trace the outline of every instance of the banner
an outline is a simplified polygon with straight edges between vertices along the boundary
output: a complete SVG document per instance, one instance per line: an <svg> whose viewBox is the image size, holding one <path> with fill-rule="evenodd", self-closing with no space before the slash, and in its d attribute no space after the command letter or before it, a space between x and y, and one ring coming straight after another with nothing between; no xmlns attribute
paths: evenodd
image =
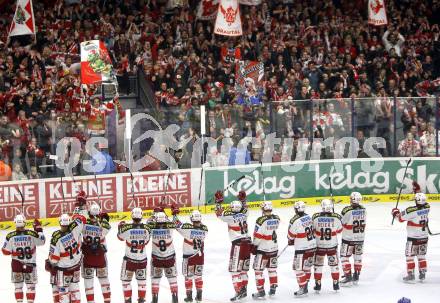
<svg viewBox="0 0 440 303"><path fill-rule="evenodd" d="M136 207L139 207L143 209L153 209L158 206L169 207L174 204L180 207L191 206L192 204L191 189L191 172L177 172L168 174L167 171L138 175L133 175L133 181L131 180L131 176L124 176L122 191L124 199L123 210L128 211Z"/></svg>
<svg viewBox="0 0 440 303"><path fill-rule="evenodd" d="M328 197L330 193L329 175L331 176L333 193L334 196L348 196L352 191L357 191L363 194L395 194L399 191L403 177L407 159L389 159L383 160L383 166L378 172L369 172L363 169L363 165L373 165L375 160L356 160L352 161L348 160L315 161L276 164L264 166L263 174L261 174L261 166L257 164L244 166L240 170L236 167L226 168L219 170L207 169L205 175L205 200L212 202L212 197L217 190L225 188L235 180L243 176L241 180L225 192L225 202L235 201L239 190L245 190L248 196L248 201L263 201L263 183L265 188L266 200L280 201L291 201L298 198L319 197ZM412 180L416 180L420 184L422 192L429 194L438 194L440 190L440 161L419 159L413 160L408 169L406 178L404 182L403 193L407 194L412 192ZM340 170L335 169L335 162L340 166ZM239 171L244 169L248 172Z"/></svg>
<svg viewBox="0 0 440 303"><path fill-rule="evenodd" d="M368 23L377 26L386 25L388 24L385 6L384 0L369 0L368 5Z"/></svg>
<svg viewBox="0 0 440 303"><path fill-rule="evenodd" d="M22 201L24 200L23 214L29 219L39 218L40 214L39 199L39 182L28 182L30 181L18 184L14 184L11 182L0 184L0 221L12 221L16 215L22 213Z"/></svg>
<svg viewBox="0 0 440 303"><path fill-rule="evenodd" d="M81 78L82 84L95 84L103 82L114 82L115 76L111 60L107 50L105 46L104 42L97 40L91 40L80 43L81 51Z"/></svg>
<svg viewBox="0 0 440 303"><path fill-rule="evenodd" d="M211 20L215 18L218 10L218 0L201 0L197 9L197 19L202 20Z"/></svg>
<svg viewBox="0 0 440 303"><path fill-rule="evenodd" d="M228 36L242 36L242 26L239 5L237 0L221 0L218 10L214 29L214 33L216 34Z"/></svg>
<svg viewBox="0 0 440 303"><path fill-rule="evenodd" d="M46 217L51 218L58 217L63 213L72 213L75 208L76 198L79 191L84 190L87 196L87 204L89 205L95 203L99 204L103 212L117 212L116 183L116 177L97 176L96 181L92 175L92 177L75 179L75 182L68 178L63 179L62 185L60 179L49 179L44 183L46 202L45 206L46 210Z"/></svg>
<svg viewBox="0 0 440 303"><path fill-rule="evenodd" d="M35 22L32 3L32 0L17 0L17 4L15 13L11 25L9 32L9 36L28 35L35 34Z"/></svg>
<svg viewBox="0 0 440 303"><path fill-rule="evenodd" d="M244 93L251 88L256 91L262 88L263 83L262 82L264 75L264 66L263 62L253 61L242 61L236 65L236 90L239 92Z"/></svg>
<svg viewBox="0 0 440 303"><path fill-rule="evenodd" d="M239 3L245 5L260 5L262 1L263 0L239 0Z"/></svg>

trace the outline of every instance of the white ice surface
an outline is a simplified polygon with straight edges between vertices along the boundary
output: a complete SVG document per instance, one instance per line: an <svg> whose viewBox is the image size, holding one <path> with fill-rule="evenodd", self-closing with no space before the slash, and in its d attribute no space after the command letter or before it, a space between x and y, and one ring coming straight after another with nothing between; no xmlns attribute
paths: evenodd
<svg viewBox="0 0 440 303"><path fill-rule="evenodd" d="M413 303L424 303L439 302L438 293L440 286L440 236L431 237L427 254L428 266L427 279L423 284L419 282L413 285L404 284L401 280L405 272L405 261L404 252L406 236L405 225L396 221L392 227L390 212L394 204L390 203L366 205L368 212L367 232L364 250L364 265L358 287L343 288L336 294L331 288L331 280L328 268L324 266L323 289L319 295L312 293L306 298L295 299L292 294L297 288L295 275L292 270L293 248L289 247L280 258L278 271L279 287L275 297L265 299L269 302L322 302L355 303L371 302L378 303L387 302L394 303L403 296L411 298ZM211 215L205 215L203 221L210 228L206 244L206 253L204 277L204 302L211 303L228 302L233 293L230 275L227 270L230 245L228 238L226 225ZM112 290L112 303L123 303L123 296L119 275L124 249L123 243L116 239L116 224L112 224L113 228L108 237L108 249L109 273ZM39 282L37 286L37 297L35 303L52 303L48 274L44 270L44 261L48 253L48 243L42 248L38 248L38 268ZM10 276L10 258L0 255L0 303L15 303ZM286 237L288 222L293 213L293 208L274 209L280 215L282 222L278 235L280 251L287 243ZM182 239L176 232L175 237L175 245L177 252L179 290L180 302L183 302L185 290L180 268ZM440 204L431 203L430 225L432 232L440 232ZM171 299L167 280L162 278L159 302L170 303ZM261 212L252 210L249 222L250 231L252 231L255 220ZM95 280L95 295L96 303L103 302L99 286ZM250 270L249 294L255 291L254 272ZM318 206L308 208L308 213L318 212ZM47 228L44 233L49 238L54 228ZM147 302L150 302L150 281L148 280ZM134 285L133 290L134 298L133 302L137 302L137 289ZM82 302L86 302L81 281ZM0 240L4 240L6 232L1 231ZM340 211L344 205L336 205L336 211ZM410 203L402 203L401 207L407 207ZM252 302L250 295L244 301ZM187 216L181 219L188 220Z"/></svg>

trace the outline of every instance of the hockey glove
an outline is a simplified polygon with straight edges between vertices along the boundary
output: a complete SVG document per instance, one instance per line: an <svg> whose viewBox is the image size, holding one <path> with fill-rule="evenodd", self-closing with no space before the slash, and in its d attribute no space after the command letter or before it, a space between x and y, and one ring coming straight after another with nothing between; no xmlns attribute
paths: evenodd
<svg viewBox="0 0 440 303"><path fill-rule="evenodd" d="M33 223L33 228L35 232L40 233L38 232L43 232L42 226L40 221L37 219L35 219Z"/></svg>

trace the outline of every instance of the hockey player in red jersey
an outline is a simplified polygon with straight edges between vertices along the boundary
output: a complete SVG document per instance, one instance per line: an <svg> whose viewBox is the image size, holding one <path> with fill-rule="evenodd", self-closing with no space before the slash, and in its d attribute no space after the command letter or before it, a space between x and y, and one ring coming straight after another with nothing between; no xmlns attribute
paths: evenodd
<svg viewBox="0 0 440 303"><path fill-rule="evenodd" d="M121 278L125 303L132 303L132 290L131 283L134 274L137 281L138 287L138 303L145 303L146 292L147 266L147 251L145 248L150 239L151 231L147 224L142 223L143 214L141 208L134 208L131 213L132 223L126 223L123 221L120 222L118 228L118 239L125 242L125 257L124 255L121 271Z"/></svg>
<svg viewBox="0 0 440 303"><path fill-rule="evenodd" d="M82 276L84 280L84 285L86 297L88 303L94 303L94 274L98 279L101 287L104 303L109 303L111 298L110 283L108 277L108 266L106 256L107 247L106 246L106 236L111 227L108 221L108 214L102 214L99 204L92 204L89 210L88 217L82 231L83 242L82 249L83 256L82 265Z"/></svg>
<svg viewBox="0 0 440 303"><path fill-rule="evenodd" d="M407 275L402 279L407 283L415 283L415 276L414 272L415 268L415 256L418 260L419 276L420 281L424 282L427 268L426 256L428 243L428 225L430 206L426 201L426 195L419 192L415 194L415 201L416 205L409 207L402 211L397 208L392 209L392 215L397 218L399 222L403 222L407 221L407 238L405 254L406 255L407 271Z"/></svg>
<svg viewBox="0 0 440 303"><path fill-rule="evenodd" d="M296 273L297 281L300 289L294 293L295 297L302 297L308 295L308 284L311 274L311 270L314 260L316 249L316 243L312 219L311 216L305 213L305 203L302 201L298 201L294 203L295 215L290 221L288 232L288 245L294 245L295 249L295 253L293 267Z"/></svg>
<svg viewBox="0 0 440 303"><path fill-rule="evenodd" d="M53 233L52 236L49 254L49 259L52 267L56 268L56 278L59 294L59 303L79 303L81 299L79 284L80 276L80 269L82 256L81 251L81 233L86 219L82 216L76 213L73 217L73 222L68 214L62 214L59 220L59 223L61 228Z"/></svg>
<svg viewBox="0 0 440 303"><path fill-rule="evenodd" d="M159 286L163 273L165 275L169 283L172 295L172 303L178 303L178 293L177 274L175 250L173 243L173 231L176 227L175 223L169 221L168 218L164 212L158 212L154 214L154 219L147 225L151 228L152 250L151 274L153 303L158 303Z"/></svg>
<svg viewBox="0 0 440 303"><path fill-rule="evenodd" d="M192 292L193 286L193 279L196 290L195 302L198 303L202 302L203 277L204 257L204 243L208 230L208 228L201 221L202 217L199 211L195 210L191 213L190 218L191 223L182 223L177 216L179 212L178 208L172 207L173 218L173 222L175 222L177 227L177 231L184 237L183 248L182 272L185 278L186 297L183 301L188 302L193 302Z"/></svg>
<svg viewBox="0 0 440 303"><path fill-rule="evenodd" d="M26 284L26 298L28 303L33 303L35 299L35 288L37 281L36 256L36 250L37 246L44 245L45 239L41 225L41 223L36 219L33 224L34 230L25 229L26 224L24 215L19 214L13 219L17 230L8 233L2 248L2 252L4 255L12 257L11 264L11 279L15 289L15 298L18 303L22 303L24 299L23 284Z"/></svg>
<svg viewBox="0 0 440 303"><path fill-rule="evenodd" d="M362 201L362 195L358 192L353 192L350 196L350 206L345 207L341 213L343 229L342 234L342 241L340 251L341 262L344 274L343 280L341 282L341 286L348 286L352 283L356 285L358 283L359 277L362 267L362 261L363 247L365 236L366 219L367 219L366 209L360 204ZM352 267L350 263L350 259L353 255L354 271L352 276Z"/></svg>
<svg viewBox="0 0 440 303"><path fill-rule="evenodd" d="M265 297L264 280L264 270L267 269L268 273L270 286L269 295L274 297L278 283L277 270L278 262L277 258L278 252L278 245L277 232L280 222L279 216L272 214L273 207L271 201L266 201L261 204L262 215L256 221L253 237L253 244L252 251L255 255L254 259L253 268L255 272L257 292L251 296L255 299L261 299Z"/></svg>
<svg viewBox="0 0 440 303"><path fill-rule="evenodd" d="M314 265L314 271L315 285L314 289L317 293L321 290L322 268L323 268L325 255L328 259L328 264L331 269L331 274L333 281L333 288L335 291L339 290L339 270L338 247L338 240L337 235L342 232L341 216L334 212L333 202L328 199L323 199L321 203L322 211L314 214L312 219L317 243Z"/></svg>
<svg viewBox="0 0 440 303"><path fill-rule="evenodd" d="M247 226L248 211L245 200L246 195L244 191L240 191L239 196L240 201L232 201L228 209L223 209L221 205L223 201L223 193L219 191L215 193L216 210L216 214L219 219L227 223L228 226L229 236L232 243L230 254L229 267L229 271L232 276L233 285L236 293L230 300L234 302L246 297L247 297L248 272L250 264L251 245L251 240L248 233L248 224Z"/></svg>

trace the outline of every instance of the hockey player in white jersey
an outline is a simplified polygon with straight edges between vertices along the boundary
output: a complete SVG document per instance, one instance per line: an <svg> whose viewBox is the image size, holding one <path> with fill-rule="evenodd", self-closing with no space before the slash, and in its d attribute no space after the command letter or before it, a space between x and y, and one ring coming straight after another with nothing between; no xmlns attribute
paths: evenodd
<svg viewBox="0 0 440 303"><path fill-rule="evenodd" d="M219 219L227 223L228 227L229 237L232 243L231 247L229 265L229 271L232 276L232 281L236 295L230 299L233 302L241 299L247 297L248 272L250 264L251 245L251 240L248 233L248 224L247 226L248 210L246 204L241 201L235 201L231 202L228 208L224 210L221 204L223 201L223 193L219 191L215 193L216 210L216 214Z"/></svg>
<svg viewBox="0 0 440 303"><path fill-rule="evenodd" d="M315 255L314 268L315 285L314 290L318 293L321 289L322 270L323 268L325 255L326 257L327 255L328 263L331 269L331 274L333 281L333 288L335 291L339 290L339 269L338 246L338 239L337 235L342 232L341 216L334 212L333 202L328 199L323 199L321 203L322 211L314 214L312 219L317 243L317 247Z"/></svg>
<svg viewBox="0 0 440 303"><path fill-rule="evenodd" d="M404 282L411 283L415 283L415 256L418 260L419 278L420 281L424 281L427 269L427 264L426 257L428 242L428 225L430 206L426 201L426 195L423 193L415 193L415 201L416 205L409 207L402 211L397 208L392 209L392 215L397 218L399 222L403 222L407 221L407 238L405 254L406 255L407 275L403 278Z"/></svg>
<svg viewBox="0 0 440 303"><path fill-rule="evenodd" d="M125 303L132 303L132 289L131 282L134 275L138 285L138 303L145 303L146 292L147 266L147 252L146 247L150 239L151 231L147 224L142 223L143 214L141 208L134 208L131 213L132 223L126 223L123 221L119 222L117 238L125 243L125 253L122 264L120 277L122 282Z"/></svg>
<svg viewBox="0 0 440 303"><path fill-rule="evenodd" d="M26 283L26 298L28 303L33 303L35 299L35 287L37 282L36 251L37 246L44 245L45 239L41 225L41 224L36 218L33 225L34 230L25 229L26 224L24 215L19 214L14 219L16 230L9 233L7 235L2 248L2 253L7 256L11 256L11 280L15 288L15 298L18 303L22 303L24 299L24 294L23 287Z"/></svg>
<svg viewBox="0 0 440 303"><path fill-rule="evenodd" d="M302 201L298 201L294 203L295 215L290 221L288 231L288 245L294 245L295 249L295 254L293 264L293 268L296 274L299 290L294 293L295 297L302 297L308 295L308 285L311 275L311 269L314 261L316 249L316 242L313 224L311 216L305 213L305 203Z"/></svg>
<svg viewBox="0 0 440 303"><path fill-rule="evenodd" d="M203 278L204 256L204 243L208 230L207 226L201 223L202 217L199 211L195 210L191 213L190 218L191 223L182 223L177 216L179 209L175 207L172 207L173 221L176 224L177 230L184 238L183 247L183 251L182 272L185 278L186 297L183 301L188 302L193 302L192 290L193 288L193 279L196 290L195 302L202 302Z"/></svg>
<svg viewBox="0 0 440 303"><path fill-rule="evenodd" d="M271 201L266 201L261 204L262 216L257 219L253 236L253 242L252 253L255 255L254 260L253 267L255 274L257 288L257 292L251 296L255 299L262 299L266 295L264 287L265 280L264 277L264 270L267 270L269 278L270 287L269 294L271 296L275 295L276 289L278 285L277 269L278 261L277 263L278 247L277 230L279 226L280 222L279 216L272 214L273 207Z"/></svg>
<svg viewBox="0 0 440 303"><path fill-rule="evenodd" d="M84 280L84 285L86 297L88 303L94 303L94 275L96 274L97 277L101 286L104 303L109 303L111 298L110 283L108 277L108 266L106 256L107 249L106 242L106 236L110 230L109 218L107 214L101 212L100 206L94 203L90 207L87 220L83 228L82 235L83 239L82 244L83 261L82 259L82 276Z"/></svg>
<svg viewBox="0 0 440 303"><path fill-rule="evenodd" d="M157 303L159 294L159 283L164 273L169 283L172 296L171 303L178 303L178 289L177 278L176 257L173 242L173 231L176 227L175 223L170 222L168 218L164 212L158 212L154 214L154 220L147 225L151 228L152 252L151 272L152 294L153 298L152 303Z"/></svg>
<svg viewBox="0 0 440 303"><path fill-rule="evenodd" d="M344 208L341 213L343 229L342 234L342 241L340 251L341 262L344 274L343 280L341 282L341 286L347 286L358 283L359 277L362 267L362 261L363 247L365 236L366 219L367 219L366 209L360 204L362 201L362 195L358 192L353 192L350 196L350 205ZM354 269L353 276L352 273L352 267L349 258L353 256Z"/></svg>
<svg viewBox="0 0 440 303"><path fill-rule="evenodd" d="M71 219L69 215L65 214L62 214L59 220L60 230L55 231L52 236L49 254L49 259L51 266L55 268L56 272L56 282L59 293L59 303L79 303L81 299L79 284L80 276L81 258L82 260L81 247L81 233L85 222L85 218L82 215L76 214Z"/></svg>

